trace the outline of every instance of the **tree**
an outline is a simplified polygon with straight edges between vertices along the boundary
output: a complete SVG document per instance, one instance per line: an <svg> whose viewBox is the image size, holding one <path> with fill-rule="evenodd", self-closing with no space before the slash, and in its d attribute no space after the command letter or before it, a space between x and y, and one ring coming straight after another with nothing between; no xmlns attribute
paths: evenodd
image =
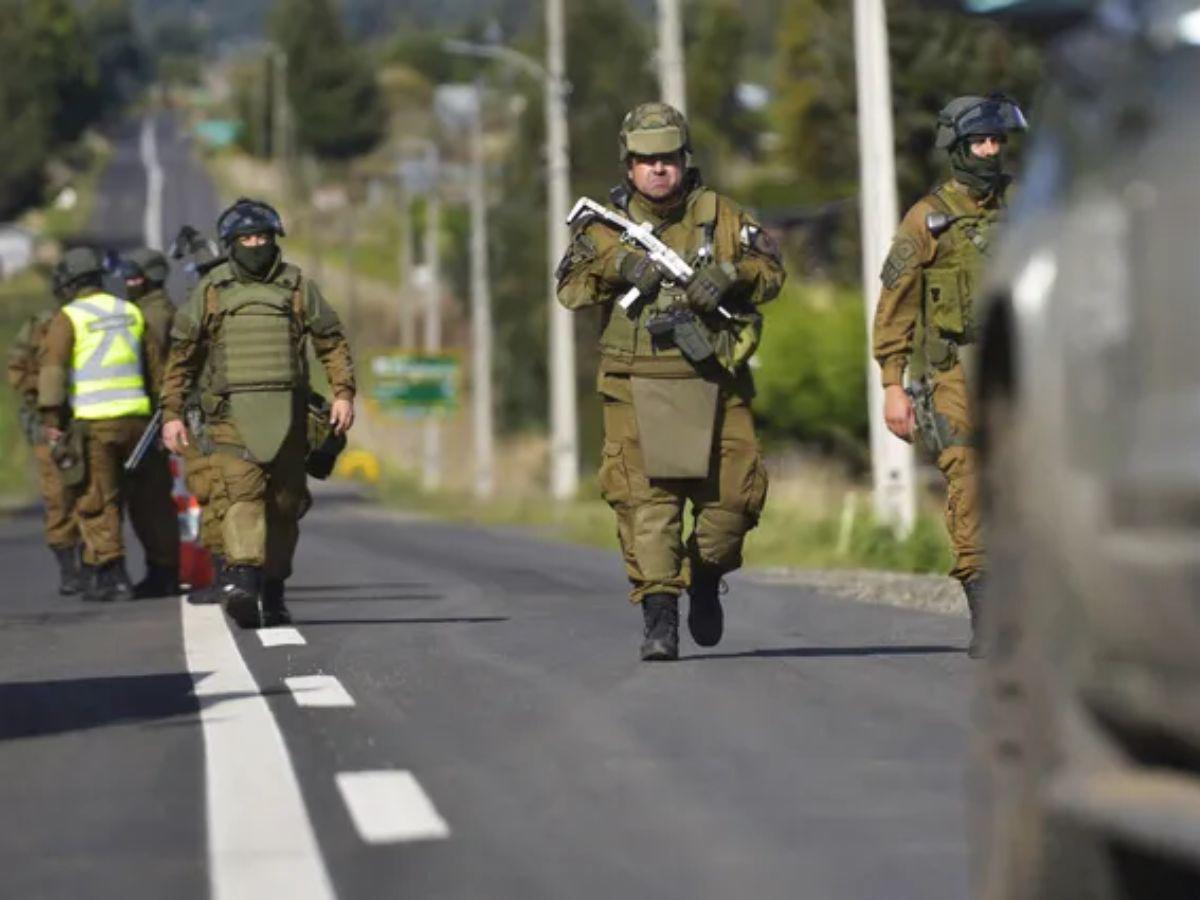
<svg viewBox="0 0 1200 900"><path fill-rule="evenodd" d="M296 118L299 141L321 158L344 160L370 151L383 137L386 116L374 69L367 56L350 44L334 3L329 0L283 0L277 6L271 20L271 32L279 47L287 54L288 72L287 93Z"/></svg>
<svg viewBox="0 0 1200 900"><path fill-rule="evenodd" d="M707 171L721 168L722 158L732 151L747 155L754 154L760 125L755 116L740 105L738 94L750 39L750 31L739 4L733 0L701 0L688 18L687 73L688 110L696 159L701 168Z"/></svg>

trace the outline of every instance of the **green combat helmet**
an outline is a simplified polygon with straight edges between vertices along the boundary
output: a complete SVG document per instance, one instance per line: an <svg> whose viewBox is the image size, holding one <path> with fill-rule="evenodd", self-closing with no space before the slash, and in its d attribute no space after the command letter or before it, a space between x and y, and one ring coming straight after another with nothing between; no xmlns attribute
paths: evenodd
<svg viewBox="0 0 1200 900"><path fill-rule="evenodd" d="M950 150L961 142L973 137L1004 137L1013 132L1027 130L1027 122L1020 108L1014 101L1002 94L993 94L988 96L967 95L956 98L948 103L939 114L936 144L939 149Z"/></svg>
<svg viewBox="0 0 1200 900"><path fill-rule="evenodd" d="M631 155L651 156L679 152L691 153L690 133L686 117L671 105L660 102L651 102L638 105L625 116L619 134L620 160L625 163Z"/></svg>
<svg viewBox="0 0 1200 900"><path fill-rule="evenodd" d="M66 251L54 268L52 274L52 290L60 300L69 299L78 285L85 282L100 284L104 273L103 259L95 250L87 247L77 247Z"/></svg>
<svg viewBox="0 0 1200 900"><path fill-rule="evenodd" d="M145 278L151 285L160 286L166 281L169 273L169 265L167 259L161 252L148 248L138 248L125 255L122 261L122 274L127 278L139 275Z"/></svg>

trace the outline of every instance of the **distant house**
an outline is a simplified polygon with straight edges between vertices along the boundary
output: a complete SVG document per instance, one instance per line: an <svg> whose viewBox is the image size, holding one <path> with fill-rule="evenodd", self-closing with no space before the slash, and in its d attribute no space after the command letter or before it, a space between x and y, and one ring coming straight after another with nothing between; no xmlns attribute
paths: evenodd
<svg viewBox="0 0 1200 900"><path fill-rule="evenodd" d="M10 223L0 223L0 279L7 279L27 268L34 262L35 240L34 235L25 229Z"/></svg>

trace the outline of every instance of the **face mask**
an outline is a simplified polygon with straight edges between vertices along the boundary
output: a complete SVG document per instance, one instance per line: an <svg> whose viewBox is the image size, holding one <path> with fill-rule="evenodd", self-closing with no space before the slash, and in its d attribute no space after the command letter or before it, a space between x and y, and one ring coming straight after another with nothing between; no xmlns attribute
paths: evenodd
<svg viewBox="0 0 1200 900"><path fill-rule="evenodd" d="M992 157L981 157L971 152L968 142L963 141L956 146L951 155L952 169L956 177L970 188L972 193L984 196L997 192L1002 184L1004 172L1004 151Z"/></svg>
<svg viewBox="0 0 1200 900"><path fill-rule="evenodd" d="M146 280L138 284L131 284L126 282L125 288L126 298L129 300L136 300L141 298L150 292L150 285Z"/></svg>
<svg viewBox="0 0 1200 900"><path fill-rule="evenodd" d="M279 249L275 244L271 242L257 246L247 246L235 241L230 251L231 256L235 262L251 276L258 279L265 278L271 271L278 257Z"/></svg>

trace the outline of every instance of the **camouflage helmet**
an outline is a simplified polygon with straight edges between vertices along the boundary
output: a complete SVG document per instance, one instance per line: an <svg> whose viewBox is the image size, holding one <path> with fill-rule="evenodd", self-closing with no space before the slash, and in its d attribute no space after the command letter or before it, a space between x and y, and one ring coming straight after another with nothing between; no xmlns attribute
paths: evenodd
<svg viewBox="0 0 1200 900"><path fill-rule="evenodd" d="M660 102L651 102L638 105L626 115L622 123L619 135L620 158L623 163L632 155L643 155L648 156L674 153L680 151L691 152L690 132L686 117L671 105Z"/></svg>
<svg viewBox="0 0 1200 900"><path fill-rule="evenodd" d="M987 96L967 95L958 97L950 101L938 114L936 145L939 149L950 150L960 142L973 137L1003 137L1014 131L1023 131L1027 129L1026 119L1017 103L1003 94L995 93Z"/></svg>
<svg viewBox="0 0 1200 900"><path fill-rule="evenodd" d="M87 247L75 247L65 252L55 266L52 273L52 286L56 294L60 293L75 284L89 279L98 282L103 277L104 267L102 258L94 249Z"/></svg>
<svg viewBox="0 0 1200 900"><path fill-rule="evenodd" d="M243 197L236 201L219 216L216 227L218 238L226 247L237 237L252 234L267 234L282 237L286 235L279 213L266 202Z"/></svg>
<svg viewBox="0 0 1200 900"><path fill-rule="evenodd" d="M127 280L133 277L141 276L151 283L159 286L166 281L169 273L169 265L166 258L161 252L148 248L140 248L132 251L124 256L121 261L121 270L123 277Z"/></svg>

